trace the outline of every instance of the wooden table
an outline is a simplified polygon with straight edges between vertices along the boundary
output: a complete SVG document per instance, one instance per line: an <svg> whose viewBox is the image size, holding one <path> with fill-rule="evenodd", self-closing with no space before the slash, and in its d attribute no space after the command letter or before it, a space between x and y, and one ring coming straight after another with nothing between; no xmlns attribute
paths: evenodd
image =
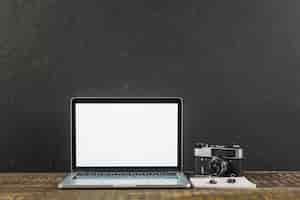
<svg viewBox="0 0 300 200"><path fill-rule="evenodd" d="M249 179L257 184L258 189L252 190L225 190L203 189L132 189L128 190L122 189L75 190L60 190L56 189L56 185L63 178L64 174L62 173L0 173L0 200L39 200L43 199L50 200L61 199L66 200L70 199L74 200L81 199L91 200L114 199L188 199L211 200L219 200L250 199L254 200L259 199L263 199L267 200L272 199L280 199L284 200L289 199L295 200L300 199L300 172L247 172L246 175Z"/></svg>

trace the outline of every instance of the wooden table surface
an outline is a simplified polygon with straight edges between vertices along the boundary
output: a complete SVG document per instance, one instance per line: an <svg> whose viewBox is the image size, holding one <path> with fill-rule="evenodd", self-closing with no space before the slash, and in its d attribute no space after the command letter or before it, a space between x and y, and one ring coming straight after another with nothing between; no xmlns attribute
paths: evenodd
<svg viewBox="0 0 300 200"><path fill-rule="evenodd" d="M295 200L300 199L300 172L247 172L246 174L247 178L256 183L258 188L253 190L239 190L233 189L229 190L203 189L129 189L103 189L91 190L87 189L83 190L60 190L56 189L56 185L63 178L64 174L62 173L0 173L0 200L39 200L43 199L50 200L61 199L65 200L72 199L76 200L81 199L93 200L112 199L188 199L211 200L215 200L254 199L252 200L263 199L267 200L272 199L280 199L284 200L289 199Z"/></svg>

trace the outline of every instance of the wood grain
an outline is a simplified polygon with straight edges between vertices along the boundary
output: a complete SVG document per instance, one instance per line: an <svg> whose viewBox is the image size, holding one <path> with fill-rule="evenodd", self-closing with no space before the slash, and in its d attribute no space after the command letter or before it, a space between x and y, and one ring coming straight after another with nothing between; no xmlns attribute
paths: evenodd
<svg viewBox="0 0 300 200"><path fill-rule="evenodd" d="M254 199L252 200L261 199L287 199L300 200L300 172L247 172L246 176L258 185L258 189L254 190L230 190L196 189L162 189L158 190L150 189L133 189L127 190L123 189L73 190L60 190L56 189L56 185L63 178L64 174L62 173L0 173L0 200L38 200L42 199L49 200L58 200L62 199L66 200L71 199L77 200L86 199L91 200L114 199L126 200L127 199L185 199L214 200Z"/></svg>

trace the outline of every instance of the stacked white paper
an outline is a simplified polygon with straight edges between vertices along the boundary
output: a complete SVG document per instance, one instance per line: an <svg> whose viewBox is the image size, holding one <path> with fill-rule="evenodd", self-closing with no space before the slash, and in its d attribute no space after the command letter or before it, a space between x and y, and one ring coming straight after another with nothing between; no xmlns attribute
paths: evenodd
<svg viewBox="0 0 300 200"><path fill-rule="evenodd" d="M228 177L191 177L190 180L194 188L220 188L227 189L225 188L232 189L252 189L256 188L256 184L255 184L251 182L245 177L232 177L235 179L235 183L228 183ZM216 183L214 184L210 183L210 179L211 181L213 179Z"/></svg>

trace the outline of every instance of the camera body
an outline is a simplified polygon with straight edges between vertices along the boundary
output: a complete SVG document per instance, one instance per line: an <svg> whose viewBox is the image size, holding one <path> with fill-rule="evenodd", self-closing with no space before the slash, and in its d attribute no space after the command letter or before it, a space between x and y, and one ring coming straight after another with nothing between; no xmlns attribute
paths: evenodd
<svg viewBox="0 0 300 200"><path fill-rule="evenodd" d="M238 145L210 145L202 143L197 143L194 147L194 153L195 175L207 175L221 177L229 177L234 176L234 177L242 175L243 153L243 149Z"/></svg>

